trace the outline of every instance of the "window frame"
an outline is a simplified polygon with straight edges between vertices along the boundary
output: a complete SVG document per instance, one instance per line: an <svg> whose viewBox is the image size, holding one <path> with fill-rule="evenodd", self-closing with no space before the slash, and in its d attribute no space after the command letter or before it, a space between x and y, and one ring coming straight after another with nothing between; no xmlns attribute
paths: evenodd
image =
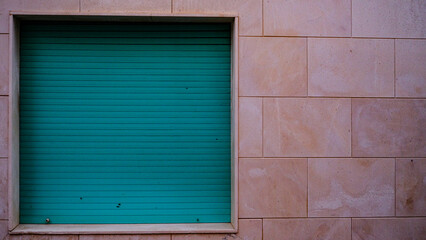
<svg viewBox="0 0 426 240"><path fill-rule="evenodd" d="M9 55L9 131L8 206L9 222L8 226L10 234L161 234L184 233L238 233L238 35L238 16L222 14L218 15L164 14L153 15L149 14L87 14L37 13L10 12ZM193 223L171 224L19 224L19 217L19 67L20 56L19 49L20 20L67 21L94 21L117 22L121 21L134 22L223 22L231 24L231 223Z"/></svg>

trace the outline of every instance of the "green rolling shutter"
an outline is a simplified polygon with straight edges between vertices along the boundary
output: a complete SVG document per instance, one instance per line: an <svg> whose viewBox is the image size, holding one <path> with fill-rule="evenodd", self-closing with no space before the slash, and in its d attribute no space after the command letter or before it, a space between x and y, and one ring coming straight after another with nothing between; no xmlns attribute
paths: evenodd
<svg viewBox="0 0 426 240"><path fill-rule="evenodd" d="M23 22L21 27L20 84L20 223L45 223L46 217L53 223L81 224L90 223L198 223L230 222L231 202L231 185L230 160L231 156L230 109L230 25L219 23L112 23L81 22Z"/></svg>

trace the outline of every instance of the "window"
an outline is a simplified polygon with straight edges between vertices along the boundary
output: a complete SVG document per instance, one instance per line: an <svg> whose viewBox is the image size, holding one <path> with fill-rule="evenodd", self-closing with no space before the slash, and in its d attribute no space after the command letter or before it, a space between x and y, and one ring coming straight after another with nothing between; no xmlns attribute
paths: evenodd
<svg viewBox="0 0 426 240"><path fill-rule="evenodd" d="M20 138L20 223L80 224L137 223L225 223L231 221L231 25L227 23L124 23L70 22L31 22L21 22L20 51Z"/></svg>

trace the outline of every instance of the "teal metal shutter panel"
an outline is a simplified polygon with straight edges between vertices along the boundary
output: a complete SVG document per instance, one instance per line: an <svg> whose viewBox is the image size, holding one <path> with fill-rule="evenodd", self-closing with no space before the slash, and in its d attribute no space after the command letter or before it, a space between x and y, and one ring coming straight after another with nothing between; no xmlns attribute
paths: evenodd
<svg viewBox="0 0 426 240"><path fill-rule="evenodd" d="M83 22L23 22L21 27L20 82L20 223L44 223L48 217L51 224L168 223L201 223L230 222L231 208L231 174L230 53L230 24L214 23L117 23Z"/></svg>

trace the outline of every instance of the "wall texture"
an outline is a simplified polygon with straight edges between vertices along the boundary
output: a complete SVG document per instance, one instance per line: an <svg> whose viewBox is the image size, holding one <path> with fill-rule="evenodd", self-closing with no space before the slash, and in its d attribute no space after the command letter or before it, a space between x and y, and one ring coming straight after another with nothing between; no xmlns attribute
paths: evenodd
<svg viewBox="0 0 426 240"><path fill-rule="evenodd" d="M424 239L426 232L426 2L421 0L169 0L0 0L0 239L96 240L101 239L157 240L206 239L212 240L235 239L255 240L306 239ZM240 89L239 96L240 157L239 162L239 196L240 232L235 235L213 234L137 236L70 235L66 236L8 236L7 230L8 94L8 65L9 11L80 13L175 13L216 14L228 13L240 15L239 58Z"/></svg>

